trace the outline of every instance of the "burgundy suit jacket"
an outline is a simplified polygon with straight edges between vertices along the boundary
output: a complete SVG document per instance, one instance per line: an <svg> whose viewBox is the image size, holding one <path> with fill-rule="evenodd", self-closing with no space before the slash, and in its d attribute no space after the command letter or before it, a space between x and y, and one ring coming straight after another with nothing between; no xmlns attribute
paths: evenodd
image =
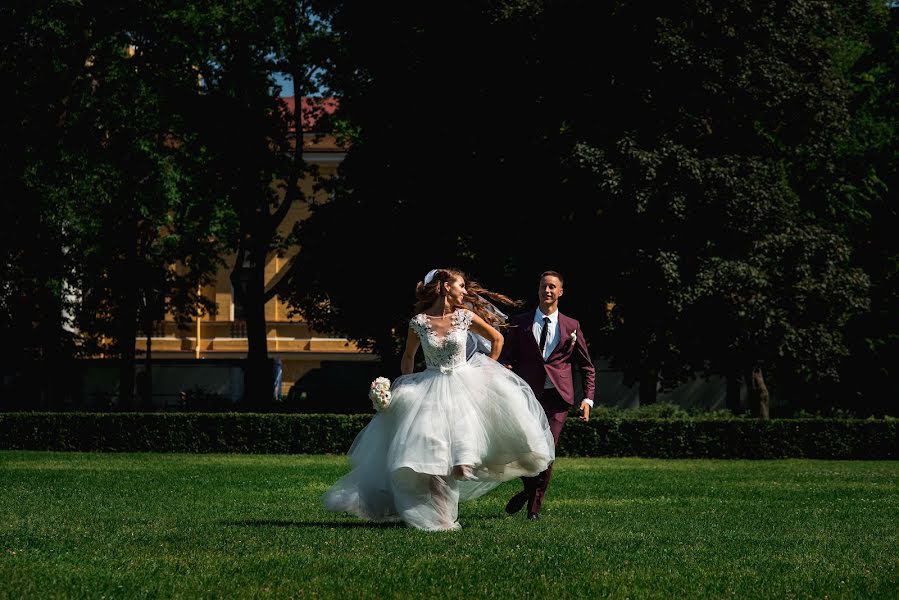
<svg viewBox="0 0 899 600"><path fill-rule="evenodd" d="M513 316L509 321L509 326L505 331L504 345L499 360L502 364L512 365L513 370L529 384L538 399L542 396L547 375L561 397L569 404L579 403L583 398L594 399L595 389L595 369L589 354L585 338L578 321L559 313L558 317L559 329L559 342L549 356L544 362L532 330L534 311ZM576 361L583 375L583 396L576 398L573 382L573 365ZM576 332L576 340L571 339L571 332Z"/></svg>

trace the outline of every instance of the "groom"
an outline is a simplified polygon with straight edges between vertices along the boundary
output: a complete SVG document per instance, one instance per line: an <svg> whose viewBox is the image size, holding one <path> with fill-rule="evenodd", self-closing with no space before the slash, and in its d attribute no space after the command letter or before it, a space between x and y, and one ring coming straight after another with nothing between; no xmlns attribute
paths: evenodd
<svg viewBox="0 0 899 600"><path fill-rule="evenodd" d="M570 408L575 402L572 366L578 362L583 376L583 398L580 402L580 421L588 420L595 392L595 370L587 348L586 340L578 321L559 312L558 302L563 293L563 276L555 271L546 271L541 275L538 290L539 305L536 311L519 314L510 319L499 361L512 369L529 384L545 411L556 445ZM509 500L505 509L508 514L516 514L527 504L529 520L537 520L552 473L552 464L536 477L522 477L524 489Z"/></svg>

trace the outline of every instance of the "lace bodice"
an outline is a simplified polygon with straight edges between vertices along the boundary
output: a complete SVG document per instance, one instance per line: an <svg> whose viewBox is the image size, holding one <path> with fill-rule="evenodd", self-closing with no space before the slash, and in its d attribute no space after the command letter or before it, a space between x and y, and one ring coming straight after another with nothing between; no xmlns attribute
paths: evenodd
<svg viewBox="0 0 899 600"><path fill-rule="evenodd" d="M458 309L450 317L452 326L442 338L432 329L428 316L421 314L416 315L410 322L410 326L420 338L427 367L437 369L446 372L465 364L466 364L466 355L467 333L472 320L473 313L466 309Z"/></svg>

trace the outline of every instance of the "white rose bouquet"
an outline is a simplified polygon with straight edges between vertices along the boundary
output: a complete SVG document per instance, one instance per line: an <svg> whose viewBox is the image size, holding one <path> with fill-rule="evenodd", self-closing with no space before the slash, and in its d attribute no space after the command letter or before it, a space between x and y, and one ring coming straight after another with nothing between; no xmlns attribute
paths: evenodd
<svg viewBox="0 0 899 600"><path fill-rule="evenodd" d="M390 388L391 384L390 380L384 377L378 377L371 382L369 394L374 409L379 412L386 409L390 403L391 395Z"/></svg>

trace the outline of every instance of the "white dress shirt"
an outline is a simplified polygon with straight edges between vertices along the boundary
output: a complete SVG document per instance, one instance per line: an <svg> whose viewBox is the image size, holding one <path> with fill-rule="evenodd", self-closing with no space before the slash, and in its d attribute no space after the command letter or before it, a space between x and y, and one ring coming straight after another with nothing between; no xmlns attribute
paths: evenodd
<svg viewBox="0 0 899 600"><path fill-rule="evenodd" d="M543 317L548 317L550 320L548 327L546 342L543 352L543 359L545 362L558 343L559 336L558 332L559 328L558 319L559 313L556 311L550 315L544 315L538 308L535 312L534 320L532 326L532 331L539 348L539 342L544 325Z"/></svg>

